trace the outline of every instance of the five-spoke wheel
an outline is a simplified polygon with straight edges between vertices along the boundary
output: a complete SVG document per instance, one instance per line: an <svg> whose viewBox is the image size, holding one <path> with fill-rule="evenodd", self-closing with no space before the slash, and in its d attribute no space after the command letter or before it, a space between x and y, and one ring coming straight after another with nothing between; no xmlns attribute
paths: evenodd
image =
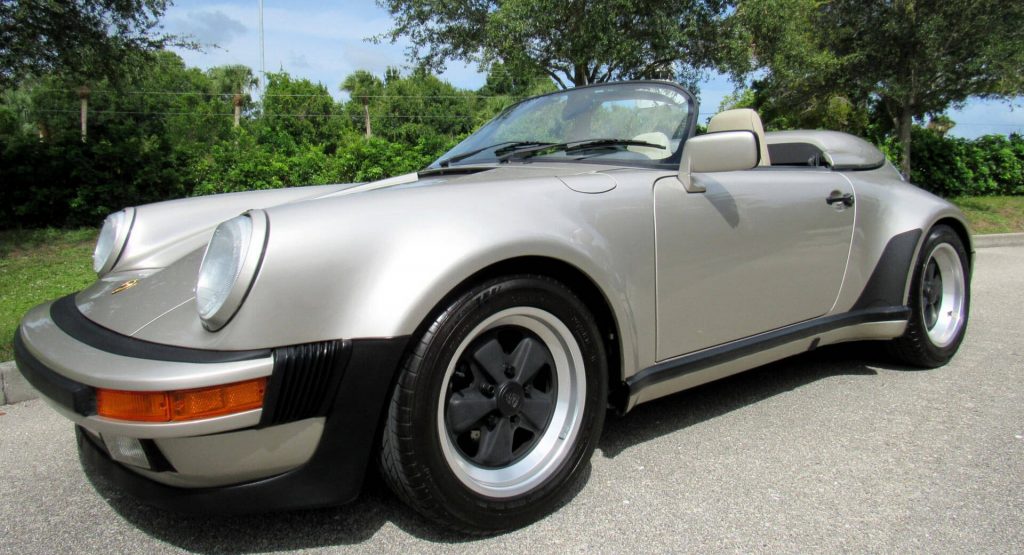
<svg viewBox="0 0 1024 555"><path fill-rule="evenodd" d="M939 225L931 230L922 247L920 256L914 270L910 299L911 317L904 335L892 343L893 351L902 360L915 366L930 367L941 366L950 360L957 350L964 337L969 311L970 291L969 260L963 242L954 230L944 225Z"/></svg>
<svg viewBox="0 0 1024 555"><path fill-rule="evenodd" d="M384 476L392 489L424 515L466 531L493 531L518 527L547 512L558 503L592 451L603 421L607 391L607 368L602 341L593 319L582 302L561 284L546 277L514 276L492 280L468 291L441 312L421 338L403 368L392 401L382 443L381 461Z"/></svg>

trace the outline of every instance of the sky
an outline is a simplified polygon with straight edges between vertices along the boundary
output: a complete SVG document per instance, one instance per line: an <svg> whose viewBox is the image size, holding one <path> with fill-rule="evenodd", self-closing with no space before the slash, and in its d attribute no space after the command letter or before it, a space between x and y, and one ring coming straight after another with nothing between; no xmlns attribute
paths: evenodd
<svg viewBox="0 0 1024 555"><path fill-rule="evenodd" d="M367 39L390 29L391 15L371 1L264 0L264 49L265 67L268 72L284 70L294 77L301 77L324 84L337 99L344 99L338 87L346 75L358 69L364 69L382 77L387 66L407 67L406 43L373 42ZM259 72L259 0L224 0L220 1L178 0L167 11L162 21L165 32L191 36L199 43L209 45L201 51L178 50L187 65L204 69L223 64L244 64ZM949 115L957 124L949 134L969 139L986 134L1024 133L1024 97L1019 97L1012 103L972 99L961 109L949 111ZM733 91L734 86L724 75L711 75L700 85L701 121L706 121L717 109L723 97ZM475 67L456 62L450 64L441 77L459 88L476 89L483 85L486 76Z"/></svg>

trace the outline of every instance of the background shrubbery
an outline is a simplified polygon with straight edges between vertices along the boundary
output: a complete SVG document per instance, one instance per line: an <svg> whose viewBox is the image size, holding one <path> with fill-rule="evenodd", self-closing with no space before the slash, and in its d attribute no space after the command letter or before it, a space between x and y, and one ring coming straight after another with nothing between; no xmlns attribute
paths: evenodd
<svg viewBox="0 0 1024 555"><path fill-rule="evenodd" d="M1017 134L984 136L973 140L945 137L927 128L915 128L912 135L913 147L913 166L911 178L912 182L944 197L969 196L1024 195L1024 137ZM898 148L891 139L884 146L887 153L898 165Z"/></svg>
<svg viewBox="0 0 1024 555"><path fill-rule="evenodd" d="M98 226L105 215L122 207L193 195L316 184L370 181L422 169L484 122L521 97L554 88L550 81L529 77L520 79L518 87L504 72L477 91L460 90L422 71L404 75L391 68L381 80L363 71L361 86L349 91L354 100L337 103L324 86L283 73L270 74L262 100L254 103L246 92L254 83L249 69L230 65L205 71L186 67L176 54L162 52L128 69L116 86L103 80L90 86L88 136L82 141L79 124L79 98L75 81L47 77L0 94L0 228ZM233 106L236 100L243 105L239 125L234 127ZM367 110L372 123L372 136L367 136L365 124Z"/></svg>
<svg viewBox="0 0 1024 555"><path fill-rule="evenodd" d="M0 110L0 228L97 226L105 215L122 207L193 195L316 184L370 181L421 169L516 99L553 89L550 80L497 71L480 91L463 91L421 71L404 76L390 69L382 79L357 71L344 85L353 99L339 104L322 85L282 73L270 74L262 102L254 102L223 80L239 68L214 68L206 72L186 67L177 55L160 51L154 58L130 68L116 86L103 81L90 86L88 138L80 139L77 88L75 82L49 77L1 93ZM914 129L913 182L943 196L1024 194L1024 137L985 136L974 140L948 138L928 128ZM882 133L877 140L897 165L900 150L890 135ZM244 100L239 126L233 126L233 102ZM368 110L374 135L367 137L364 122Z"/></svg>

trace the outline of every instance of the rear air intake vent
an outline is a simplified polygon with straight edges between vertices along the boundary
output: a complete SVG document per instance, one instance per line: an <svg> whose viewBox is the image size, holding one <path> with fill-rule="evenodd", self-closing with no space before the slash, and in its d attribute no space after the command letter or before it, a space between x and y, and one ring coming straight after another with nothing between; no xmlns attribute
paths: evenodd
<svg viewBox="0 0 1024 555"><path fill-rule="evenodd" d="M326 414L334 398L351 350L349 341L327 341L279 348L274 350L274 367L268 388L260 425L265 426L295 421Z"/></svg>

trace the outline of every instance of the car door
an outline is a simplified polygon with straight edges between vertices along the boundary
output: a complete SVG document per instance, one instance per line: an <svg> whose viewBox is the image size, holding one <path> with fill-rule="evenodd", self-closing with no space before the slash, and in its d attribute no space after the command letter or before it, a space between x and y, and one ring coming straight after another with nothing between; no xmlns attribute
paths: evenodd
<svg viewBox="0 0 1024 555"><path fill-rule="evenodd" d="M701 177L706 193L688 193L675 177L659 179L654 186L655 229L656 238L657 356L659 361L786 326L826 314L834 307L848 262L856 210L851 183L840 174L821 168L760 168L755 170L706 174Z"/></svg>

